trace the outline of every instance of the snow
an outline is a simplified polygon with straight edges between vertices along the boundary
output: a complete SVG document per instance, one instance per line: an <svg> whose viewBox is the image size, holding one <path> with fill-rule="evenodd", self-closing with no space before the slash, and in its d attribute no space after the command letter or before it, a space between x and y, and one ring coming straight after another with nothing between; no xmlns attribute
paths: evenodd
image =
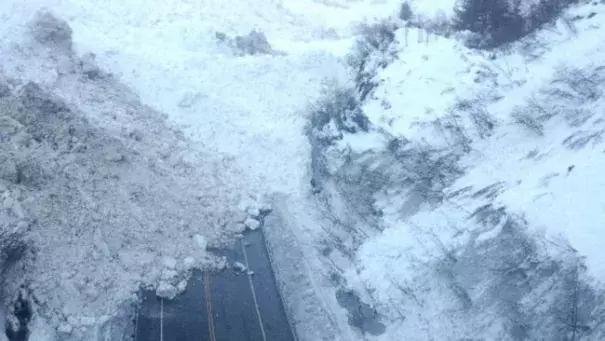
<svg viewBox="0 0 605 341"><path fill-rule="evenodd" d="M261 201L239 212L235 206L238 197L258 197L277 190L295 193L306 185L309 146L303 133L307 105L320 95L324 78L344 79L348 77L341 58L351 45L351 20L362 20L361 3L352 11L347 3L327 5L313 2L312 6L347 15L345 20L332 21L336 27L330 27L297 2L273 2L258 7L256 1L169 1L165 2L117 1L88 2L63 0L33 1L4 1L0 4L2 76L17 80L15 90L30 80L64 101L104 136L126 145L106 145L95 160L117 168L133 162L133 168L119 173L126 183L109 190L100 199L81 186L81 199L92 211L96 207L106 214L119 217L132 215L132 220L114 220L103 225L93 224L85 236L74 236L63 220L48 229L34 229L30 236L44 257L35 261L26 279L39 301L40 321L46 320L66 338L77 340L95 332L86 329L108 321L103 316L114 316L122 302L132 300L140 285L152 285L160 297L171 298L182 288L181 273L195 266L221 266L205 252L208 243L220 243L241 230L240 223L247 219L249 228L258 228L260 223L246 215L258 216L272 209ZM263 32L272 46L286 54L239 56L220 47L215 40L215 32L223 32L231 36L248 34L253 29ZM46 205L11 186L8 191L3 190L5 210L19 219L34 217ZM54 16L66 21L71 30L58 31L51 15L42 16L47 20L35 19L37 9L47 7ZM155 191L147 205L134 205L124 198L132 187L134 196ZM147 163L164 173L158 177L143 167ZM75 175L83 184L90 180L76 171ZM48 42L60 38L61 48ZM80 211L60 208L79 217ZM372 7L385 11L388 5ZM12 169L8 166L3 166L3 173ZM61 219L78 221L69 216Z"/></svg>
<svg viewBox="0 0 605 341"><path fill-rule="evenodd" d="M247 270L247 266L240 262L234 262L233 264L233 268L238 271L243 272Z"/></svg>
<svg viewBox="0 0 605 341"><path fill-rule="evenodd" d="M161 298L171 300L175 298L178 292L178 289L174 286L169 283L165 282L160 282L156 290L156 295Z"/></svg>
<svg viewBox="0 0 605 341"><path fill-rule="evenodd" d="M413 13L422 19L432 19L443 16L450 19L453 15L453 11L457 3L457 0L437 0L433 1L415 0L408 1Z"/></svg>
<svg viewBox="0 0 605 341"><path fill-rule="evenodd" d="M199 234L197 234L193 236L196 245L199 249L205 251L207 248L208 243L205 237Z"/></svg>
<svg viewBox="0 0 605 341"><path fill-rule="evenodd" d="M53 327L47 324L40 319L34 319L31 330L32 331L28 339L30 341L54 341L60 338L55 337ZM60 325L58 332L60 336L67 336L71 334L73 330L73 326L66 323Z"/></svg>
<svg viewBox="0 0 605 341"><path fill-rule="evenodd" d="M186 288L186 272L195 267L221 266L206 250L209 245L222 244L247 228L258 229L265 214L276 208L269 216L268 238L290 317L299 333L310 339L355 341L365 337L349 326L347 314L334 297L336 288L353 288L382 315L388 329L374 340L475 338L478 329L486 339L506 340L507 326L498 310L489 304L493 280L482 266L500 260L500 254L510 246L501 240L510 227L504 222L481 224L475 216L481 206L504 207L512 225L526 227L512 242L532 244L528 259L556 259L567 265L578 255L587 267L591 288L598 288L605 275L599 222L605 218L605 182L600 175L605 156L599 135L605 128L597 116L575 125L568 123L574 110L605 111L605 100L575 101L557 97L552 90L562 67L596 73L604 51L597 37L605 34L600 18L605 14L602 6L583 5L568 10L565 17L584 16L570 26L563 20L501 52L470 51L455 37L439 37L413 27L396 30L396 59L378 73L379 85L362 107L373 126L369 133L345 134L335 147L360 155L386 155L386 144L395 136L417 144L456 152L461 139L471 151L460 154L461 176L441 190L445 199L438 203L417 202L413 192L396 183L380 193L353 193L353 199L375 197L382 216L374 218L355 211L334 182L328 182L322 195L308 198L311 147L304 132L309 106L321 96L328 83L346 84L350 77L342 59L352 46L359 23L397 17L400 0L273 0L260 3L256 0L193 1L189 0L150 1L13 0L0 2L0 77L19 80L8 91L17 99L24 84L31 80L75 109L77 119L86 118L83 130L96 132L103 147L93 158L100 169L119 177L122 182L107 189L100 197L87 188L89 168L74 168L72 181L83 216L116 218L99 225L77 215L59 215L43 230L31 222L51 205L25 190L0 182L2 205L0 217L10 217L10 226L23 231L34 225L29 235L44 256L34 262L27 278L41 306L30 340L44 341L56 330L64 340L84 339L84 329L99 326L118 314L120 304L133 298L140 285L151 285L159 296L170 300ZM216 42L216 32L232 37L248 35L253 29L264 34L274 53L242 55ZM452 17L454 0L409 0L416 23ZM543 124L540 132L517 123L511 113L534 102L557 115ZM1 115L0 122L19 147L10 153L27 153L52 164L26 145L22 125ZM465 103L478 113L487 113L495 125L493 132L480 131L461 109ZM31 22L43 5L69 24L73 36L58 34L50 16ZM541 287L532 287L519 305L533 312L526 301L551 302L557 297L540 294L553 280L548 276ZM17 163L0 162L0 179L18 179ZM90 228L77 237L66 221L81 221ZM570 147L582 137L598 136L582 147ZM464 132L464 136L448 130L452 123ZM467 299L477 304L476 311L465 306ZM60 50L47 42L59 38ZM131 196L147 199L132 205ZM466 267L449 264L454 257ZM332 240L340 244L320 249ZM343 277L333 284L334 273ZM62 205L64 212L78 211Z"/></svg>
<svg viewBox="0 0 605 341"><path fill-rule="evenodd" d="M214 38L214 30L234 34L246 34L253 28L264 32L276 49L282 49L281 44L273 44L273 37L294 37L307 33L309 19L297 13L291 13L274 3L257 9L253 2L192 2L180 1L142 5L136 2L121 2L91 3L81 6L79 2L60 1L55 8L68 19L74 30L74 43L78 51L95 53L99 64L117 74L140 95L144 102L166 113L178 123L189 127L188 134L207 148L237 159L244 172L250 173L246 183L250 192L266 191L268 185L275 189L291 191L298 189L305 170L305 159L298 156L307 154L305 140L300 130L305 118L301 114L308 102L318 95L321 79L339 69L338 64L334 57L324 52L294 54L286 57L270 55L238 58L220 53ZM94 22L114 22L100 30ZM285 51L296 42L283 42ZM267 95L277 92L283 94L279 96ZM253 8L261 13L248 13Z"/></svg>
<svg viewBox="0 0 605 341"><path fill-rule="evenodd" d="M565 85L575 75L586 73L597 79L604 49L592 39L605 30L597 18L605 15L603 6L583 5L571 9L563 15L568 18L580 15L583 19L573 21L571 28L560 19L554 26L540 31L505 50L493 53L469 50L456 40L439 37L416 42L413 30L397 32L398 59L378 74L381 83L363 108L373 124L391 136L401 137L430 146L454 149L456 141L434 128L434 122L447 118L452 112L462 115L459 125L471 140L471 151L461 158L464 173L445 193L446 200L437 205L422 204L411 216L402 213L401 208L408 199L409 191L389 191L379 203L385 215L381 220L386 229L363 243L356 256L356 265L348 270L347 277L358 289L370 288L374 301L392 321L390 330L379 339L390 340L412 336L417 340L463 338L473 336L473 330L482 330L482 338L509 340L495 319L489 330L482 321L491 315L488 308L480 319L474 320L470 312L462 317L452 312L458 299L446 290L431 268L446 252L460 258L467 246L497 241L505 233L500 225L488 228L470 220L483 205L491 204L493 208L504 207L509 214L522 218L528 236L536 241L541 257L560 259L563 263L579 257L586 266L586 279L596 291L602 290L605 279L605 259L602 252L604 234L598 222L604 219L605 200L601 194L605 189L601 174L605 160L601 135L604 127L598 113L605 109L605 100L599 87L599 98L586 100ZM466 121L465 112L454 109L463 99L489 113L497 126L490 137L479 137L472 123ZM543 123L542 135L516 121L510 114L518 108L525 108L530 114L539 115L527 105L535 102L554 117ZM375 143L349 143L359 152L380 150ZM571 99L559 96L553 91L559 86L572 95ZM577 147L568 142L592 136L592 140ZM489 288L476 288L470 294L473 299ZM576 114L580 117L586 111L586 121L573 121ZM404 321L394 318L399 312L405 316ZM487 277L479 285L489 287ZM481 188L492 194L479 195ZM589 13L595 13L591 19L585 19Z"/></svg>
<svg viewBox="0 0 605 341"><path fill-rule="evenodd" d="M251 230L257 230L260 226L260 222L257 220L253 218L247 218L244 223L245 226Z"/></svg>

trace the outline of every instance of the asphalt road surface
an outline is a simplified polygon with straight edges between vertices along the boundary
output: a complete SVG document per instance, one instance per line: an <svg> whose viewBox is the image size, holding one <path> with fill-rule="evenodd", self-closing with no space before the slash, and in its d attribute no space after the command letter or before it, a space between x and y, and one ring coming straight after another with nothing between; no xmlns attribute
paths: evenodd
<svg viewBox="0 0 605 341"><path fill-rule="evenodd" d="M263 236L260 230L246 232L242 240L238 240L232 248L223 252L232 262L247 264L252 274L229 268L219 272L196 272L192 277L185 292L170 301L157 298L154 292L142 292L142 302L137 315L135 341L296 341L287 319L264 242Z"/></svg>

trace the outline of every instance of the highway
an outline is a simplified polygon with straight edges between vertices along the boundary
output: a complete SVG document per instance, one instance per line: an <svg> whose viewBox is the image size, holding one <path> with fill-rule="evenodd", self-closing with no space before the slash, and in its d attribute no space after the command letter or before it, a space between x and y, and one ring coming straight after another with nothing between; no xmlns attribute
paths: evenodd
<svg viewBox="0 0 605 341"><path fill-rule="evenodd" d="M136 319L135 341L296 341L289 325L275 280L261 230L246 232L243 239L237 241L231 249L220 251L232 261L247 264L253 275L230 268L218 272L196 271L189 282L186 291L171 301L158 299L153 291L142 291L142 301Z"/></svg>

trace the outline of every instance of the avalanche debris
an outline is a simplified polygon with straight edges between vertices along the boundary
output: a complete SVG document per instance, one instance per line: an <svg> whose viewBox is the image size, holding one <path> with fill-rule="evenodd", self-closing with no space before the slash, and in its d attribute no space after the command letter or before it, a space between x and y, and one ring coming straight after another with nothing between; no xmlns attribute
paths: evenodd
<svg viewBox="0 0 605 341"><path fill-rule="evenodd" d="M194 148L180 130L166 121L165 116L142 104L134 93L108 74L99 72L93 56L86 56L81 59L72 51L72 31L68 24L47 11L38 12L25 31L16 31L15 36L23 35L23 39L0 45L0 54L3 65L0 78L13 80L10 86L0 80L0 235L2 283L2 307L14 304L11 298L20 286L28 289L36 301L32 304L37 318L49 322L68 340L85 339L113 315L117 317L124 302L132 301L142 285L157 287L158 296L170 299L184 289L184 284L173 285L172 281L181 280L192 267L219 266L225 261L206 252L207 246L231 239L234 232L225 227L236 223L226 218L235 216L238 192L236 183L229 184L225 179L239 171L219 155L206 153L201 145ZM178 260L183 260L184 267L178 267Z"/></svg>

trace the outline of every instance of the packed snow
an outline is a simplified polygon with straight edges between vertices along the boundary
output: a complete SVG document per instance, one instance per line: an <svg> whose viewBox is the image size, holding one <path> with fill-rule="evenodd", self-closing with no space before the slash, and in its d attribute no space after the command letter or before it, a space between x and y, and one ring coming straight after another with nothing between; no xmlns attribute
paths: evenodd
<svg viewBox="0 0 605 341"><path fill-rule="evenodd" d="M133 301L141 285L155 287L159 296L172 299L184 287L182 279L192 267L222 266L223 262L205 251L208 244L223 244L245 228L258 229L257 216L268 207L262 200L263 194L275 191L298 192L306 180L308 147L302 129L306 121L305 110L310 101L319 96L325 78L345 79L346 72L340 60L352 43L346 38L326 52L329 43L314 45L315 37L333 34L351 35L351 26L326 27L292 3L289 10L280 2L260 7L254 2L129 2L33 1L5 1L0 5L2 22L0 54L2 61L3 111L2 220L31 246L13 275L17 280L2 288L10 301L18 286L25 285L36 307L31 338L52 338L52 333L41 333L44 324L56 329L60 339L91 339L124 317L124 306ZM223 34L234 37L238 49L252 30L260 31L276 53L246 56L216 40ZM330 7L336 12L346 12L347 7Z"/></svg>
<svg viewBox="0 0 605 341"><path fill-rule="evenodd" d="M168 1L9 0L0 4L0 228L12 240L5 249L18 250L20 259L9 267L0 266L3 302L0 322L19 326L14 310L17 294L28 296L35 310L29 323L30 341L119 339L127 332L139 288L152 287L160 298L171 299L186 289L189 269L225 266L227 261L208 252L208 247L226 244L245 229L263 229L289 317L300 340L602 340L605 263L599 223L605 217L602 172L605 99L602 95L605 73L601 64L604 6L597 3L573 5L555 22L503 49L489 51L466 48L463 34L443 34L434 28L453 18L455 0L410 0L413 16L408 22L398 18L401 0L376 0ZM386 40L363 51L356 39L374 33ZM360 30L360 24L380 22L384 31ZM357 59L358 69L351 68L351 56Z"/></svg>

